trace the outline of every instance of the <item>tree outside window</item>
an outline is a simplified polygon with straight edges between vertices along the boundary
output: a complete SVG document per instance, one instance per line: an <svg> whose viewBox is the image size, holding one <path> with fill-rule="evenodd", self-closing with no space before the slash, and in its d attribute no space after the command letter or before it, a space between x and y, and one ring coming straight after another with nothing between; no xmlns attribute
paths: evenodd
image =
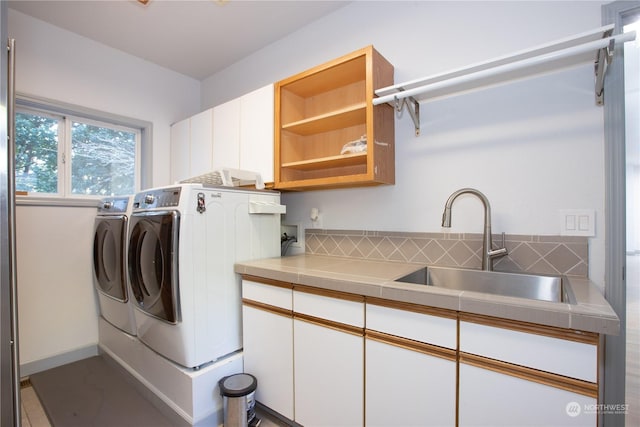
<svg viewBox="0 0 640 427"><path fill-rule="evenodd" d="M16 176L16 190L40 193L58 193L58 120L49 117L24 113L16 113L16 160L15 164Z"/></svg>
<svg viewBox="0 0 640 427"><path fill-rule="evenodd" d="M112 196L133 194L136 190L137 156L140 137L139 131L108 124L29 111L17 111L16 116L16 190L53 195L68 196Z"/></svg>

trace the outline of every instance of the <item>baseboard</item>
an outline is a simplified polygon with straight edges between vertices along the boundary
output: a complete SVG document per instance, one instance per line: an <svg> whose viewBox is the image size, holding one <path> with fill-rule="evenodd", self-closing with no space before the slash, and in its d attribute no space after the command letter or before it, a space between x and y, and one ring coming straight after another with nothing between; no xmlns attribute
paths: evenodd
<svg viewBox="0 0 640 427"><path fill-rule="evenodd" d="M20 377L24 378L36 373L60 366L80 360L95 356L99 354L99 349L97 344L96 344L81 348L39 360L22 364L20 366Z"/></svg>

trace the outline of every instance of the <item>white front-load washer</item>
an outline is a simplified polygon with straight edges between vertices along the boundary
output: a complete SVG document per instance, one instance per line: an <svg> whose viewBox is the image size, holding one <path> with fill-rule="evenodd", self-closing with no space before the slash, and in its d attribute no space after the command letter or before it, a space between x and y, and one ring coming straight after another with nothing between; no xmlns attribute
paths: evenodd
<svg viewBox="0 0 640 427"><path fill-rule="evenodd" d="M234 262L244 260L280 256L280 195L277 191L247 190L224 187L205 187L201 184L181 184L175 186L153 189L135 194L130 224L128 260L129 279L135 299L134 310L138 337L146 345L163 356L185 367L195 368L240 350L242 346L241 327L241 299L240 278L234 271Z"/></svg>
<svg viewBox="0 0 640 427"><path fill-rule="evenodd" d="M101 316L107 321L121 330L132 335L136 335L136 329L132 303L127 277L127 265L126 260L128 236L128 228L133 196L128 196L104 198L99 204L98 211L94 224L93 262L94 286L97 292Z"/></svg>

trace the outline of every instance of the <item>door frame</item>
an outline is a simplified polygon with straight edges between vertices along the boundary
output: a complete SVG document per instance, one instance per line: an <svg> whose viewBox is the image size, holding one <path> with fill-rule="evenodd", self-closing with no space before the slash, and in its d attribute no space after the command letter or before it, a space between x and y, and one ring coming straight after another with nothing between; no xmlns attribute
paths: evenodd
<svg viewBox="0 0 640 427"><path fill-rule="evenodd" d="M616 48L614 52L614 58L608 69L605 84L604 122L605 198L605 210L606 214L605 225L605 297L620 318L621 329L618 336L607 335L604 339L604 375L600 402L606 404L625 404L626 354L626 229L625 136L624 49ZM602 25L615 24L614 33L619 35L623 30L623 26L627 17L640 13L640 1L617 1L602 6ZM603 413L603 425L624 425L625 413Z"/></svg>

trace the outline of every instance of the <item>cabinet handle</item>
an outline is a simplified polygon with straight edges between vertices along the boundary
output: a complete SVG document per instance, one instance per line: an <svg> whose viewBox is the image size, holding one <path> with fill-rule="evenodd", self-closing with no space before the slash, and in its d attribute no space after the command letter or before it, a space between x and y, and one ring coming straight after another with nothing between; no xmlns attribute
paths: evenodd
<svg viewBox="0 0 640 427"><path fill-rule="evenodd" d="M565 390L596 399L598 398L598 384L582 380L567 377L526 367L463 352L459 353L459 362L480 368L538 383L556 388Z"/></svg>
<svg viewBox="0 0 640 427"><path fill-rule="evenodd" d="M406 349L410 351L419 352L431 356L437 357L455 362L457 359L456 354L456 350L425 343L383 333L371 330L365 330L365 337L372 340L397 347Z"/></svg>
<svg viewBox="0 0 640 427"><path fill-rule="evenodd" d="M273 314L280 315L286 317L291 318L294 313L290 310L275 306L256 301L248 299L242 299L243 306L249 307L268 312Z"/></svg>
<svg viewBox="0 0 640 427"><path fill-rule="evenodd" d="M362 337L364 336L364 328L350 325L325 319L319 318L312 316L300 313L294 313L294 320L297 320L323 327L350 334Z"/></svg>

